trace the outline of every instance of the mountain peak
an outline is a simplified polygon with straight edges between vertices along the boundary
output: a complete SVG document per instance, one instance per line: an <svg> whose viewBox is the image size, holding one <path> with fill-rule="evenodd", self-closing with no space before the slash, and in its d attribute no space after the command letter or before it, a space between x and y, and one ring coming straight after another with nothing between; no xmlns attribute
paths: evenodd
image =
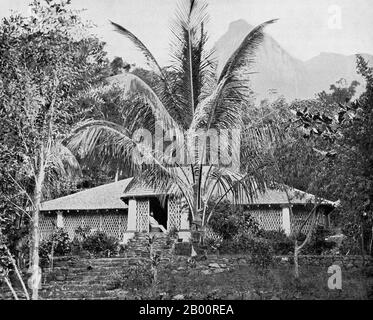
<svg viewBox="0 0 373 320"><path fill-rule="evenodd" d="M293 57L277 43L277 41L270 36L266 34L265 38L256 51L255 57L255 61L250 65L250 69L254 72L251 76L250 80L252 89L260 99L268 97L268 92L274 89L278 94L283 95L289 100L309 98L313 98L315 94L329 88L331 84L344 77L347 81L357 80L363 84L361 76L356 73L356 58L353 56L345 56L340 54L329 52L322 52L317 56L307 61L302 61ZM215 47L216 52L219 62L217 72L219 73L234 51L241 43L244 38L253 27L246 20L240 19L231 23L227 32L216 42ZM372 61L373 57L368 55L368 60Z"/></svg>
<svg viewBox="0 0 373 320"><path fill-rule="evenodd" d="M239 20L234 21L230 23L229 27L229 31L241 30L245 30L252 29L252 27L247 21L243 19L239 19Z"/></svg>

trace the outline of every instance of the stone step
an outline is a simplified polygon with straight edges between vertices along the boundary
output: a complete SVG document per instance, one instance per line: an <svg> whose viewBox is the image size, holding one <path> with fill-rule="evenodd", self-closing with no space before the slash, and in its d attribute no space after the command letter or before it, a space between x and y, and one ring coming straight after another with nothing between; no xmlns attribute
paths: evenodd
<svg viewBox="0 0 373 320"><path fill-rule="evenodd" d="M41 292L40 295L42 298L49 299L47 298L53 299L57 299L59 300L64 298L69 300L72 299L78 299L82 300L93 299L97 299L97 297L102 298L107 298L109 299L113 297L115 293L105 290L96 291L92 290L82 290L80 291L74 291L70 292L62 291L57 291Z"/></svg>
<svg viewBox="0 0 373 320"><path fill-rule="evenodd" d="M112 297L92 297L84 298L78 297L80 298L74 297L69 297L63 296L65 297L59 297L58 300L120 300L120 298L114 296ZM51 301L57 300L54 298L42 298L42 300Z"/></svg>
<svg viewBox="0 0 373 320"><path fill-rule="evenodd" d="M102 279L100 280L96 279L92 280L91 279L83 280L71 279L63 281L53 281L45 283L43 283L42 288L46 288L63 286L65 285L76 286L83 285L87 286L94 285L101 286L99 285L104 285L109 282L109 280L107 276L106 279Z"/></svg>
<svg viewBox="0 0 373 320"><path fill-rule="evenodd" d="M100 291L109 291L108 288L109 281L105 282L99 283L93 283L89 284L85 283L78 283L70 284L72 283L67 283L56 285L43 285L41 291L44 292L64 292L62 291L69 292L79 292L86 291L88 290L93 292Z"/></svg>

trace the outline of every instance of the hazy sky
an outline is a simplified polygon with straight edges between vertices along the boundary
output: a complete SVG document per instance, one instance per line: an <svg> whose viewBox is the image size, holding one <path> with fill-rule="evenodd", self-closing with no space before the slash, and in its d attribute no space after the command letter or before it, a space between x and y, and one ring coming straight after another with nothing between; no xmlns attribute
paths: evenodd
<svg viewBox="0 0 373 320"><path fill-rule="evenodd" d="M280 18L279 22L271 26L267 30L290 54L299 59L306 60L323 52L333 52L345 54L366 53L373 54L373 0L368 0L209 0L210 23L208 27L212 44L223 34L227 31L229 24L233 21L244 18L249 24L255 25L272 18ZM176 0L71 0L75 8L86 8L85 16L97 25L96 33L108 44L107 49L111 56L122 56L129 62L141 63L139 56L128 40L114 32L107 20L112 20L124 26L138 36L151 50L162 64L167 64L170 35L169 28L176 4ZM0 17L8 15L11 9L24 13L28 13L27 0L0 0Z"/></svg>

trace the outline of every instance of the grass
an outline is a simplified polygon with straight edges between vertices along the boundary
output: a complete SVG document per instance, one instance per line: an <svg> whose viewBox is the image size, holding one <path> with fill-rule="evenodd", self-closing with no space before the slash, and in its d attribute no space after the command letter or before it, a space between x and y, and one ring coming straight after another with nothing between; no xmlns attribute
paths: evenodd
<svg viewBox="0 0 373 320"><path fill-rule="evenodd" d="M298 299L302 300L329 299L335 300L340 299L348 299L357 300L368 299L373 285L372 278L368 279L361 271L342 271L342 290L329 290L327 282L330 275L327 272L327 268L319 267L304 267L301 271L301 276L299 280L294 279L292 267L288 266L280 266L271 268L268 271L258 270L254 267L245 265L219 274L203 275L198 272L191 269L172 274L169 270L159 271L159 283L157 289L157 293L153 298L158 299L162 295L167 299L179 294L183 295L185 299L221 299L268 300L272 299L291 300ZM137 291L135 298L149 298L148 293Z"/></svg>

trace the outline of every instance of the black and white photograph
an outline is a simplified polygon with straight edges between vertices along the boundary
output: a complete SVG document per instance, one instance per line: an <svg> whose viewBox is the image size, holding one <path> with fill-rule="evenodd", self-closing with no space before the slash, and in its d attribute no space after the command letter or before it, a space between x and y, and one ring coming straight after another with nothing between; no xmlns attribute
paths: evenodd
<svg viewBox="0 0 373 320"><path fill-rule="evenodd" d="M253 300L373 300L373 2L369 0L6 0L0 0L0 300L116 300L124 310L126 303L137 301L133 319L172 318L179 319L190 316L238 316L238 305L248 309Z"/></svg>

